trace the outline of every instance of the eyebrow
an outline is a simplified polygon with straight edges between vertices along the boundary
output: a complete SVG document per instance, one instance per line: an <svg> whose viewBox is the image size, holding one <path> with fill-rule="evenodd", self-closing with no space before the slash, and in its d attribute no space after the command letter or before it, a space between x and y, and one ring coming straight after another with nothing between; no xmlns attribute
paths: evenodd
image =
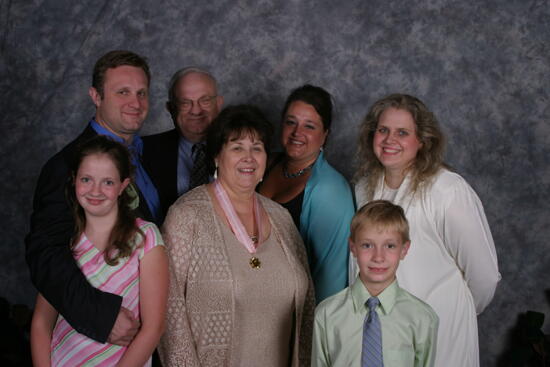
<svg viewBox="0 0 550 367"><path fill-rule="evenodd" d="M309 122L318 124L322 124L322 122L309 119L305 119L305 122ZM286 118L293 117L291 118L298 119L295 115L288 114L290 115L286 115Z"/></svg>
<svg viewBox="0 0 550 367"><path fill-rule="evenodd" d="M394 129L407 130L412 130L412 129L405 127L397 127ZM384 124L379 123L378 122L377 127L384 127L389 128L389 126Z"/></svg>

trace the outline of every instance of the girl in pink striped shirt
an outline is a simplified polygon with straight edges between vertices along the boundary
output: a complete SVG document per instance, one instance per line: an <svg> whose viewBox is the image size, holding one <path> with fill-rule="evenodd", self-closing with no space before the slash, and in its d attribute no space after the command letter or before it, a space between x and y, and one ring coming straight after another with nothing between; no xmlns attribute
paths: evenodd
<svg viewBox="0 0 550 367"><path fill-rule="evenodd" d="M47 301L42 295L38 294L31 330L31 344L34 366L150 366L152 354L164 329L168 281L168 265L163 242L157 227L153 224L135 217L132 211L132 203L137 194L130 183L132 168L128 151L122 145L102 136L98 136L85 143L77 153L77 163L73 171L73 185L66 191L73 203L76 228L72 242L73 256L91 284L100 290L117 294L123 297L122 305L141 321L141 327L131 344L124 346L97 342L74 330L69 324Z"/></svg>

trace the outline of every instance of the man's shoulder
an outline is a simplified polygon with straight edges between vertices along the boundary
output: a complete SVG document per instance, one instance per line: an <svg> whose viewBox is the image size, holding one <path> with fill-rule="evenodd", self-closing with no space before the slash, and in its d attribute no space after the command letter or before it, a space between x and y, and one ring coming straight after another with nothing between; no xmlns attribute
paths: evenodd
<svg viewBox="0 0 550 367"><path fill-rule="evenodd" d="M55 154L46 162L43 168L43 172L47 173L57 168L61 168L68 169L79 145L98 134L89 126L84 129L84 131Z"/></svg>
<svg viewBox="0 0 550 367"><path fill-rule="evenodd" d="M143 158L146 163L156 161L159 159L176 159L179 141L179 133L175 128L170 130L156 134L142 137L143 145Z"/></svg>
<svg viewBox="0 0 550 367"><path fill-rule="evenodd" d="M179 135L176 129L174 128L175 129L168 130L160 133L144 136L142 138L144 144L155 144L161 142L173 141L177 141L179 136Z"/></svg>

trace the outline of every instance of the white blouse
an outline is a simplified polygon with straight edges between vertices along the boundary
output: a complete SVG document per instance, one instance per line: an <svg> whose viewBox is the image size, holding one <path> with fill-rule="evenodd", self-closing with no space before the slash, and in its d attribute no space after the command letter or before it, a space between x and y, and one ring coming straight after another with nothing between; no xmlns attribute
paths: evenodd
<svg viewBox="0 0 550 367"><path fill-rule="evenodd" d="M410 179L408 175L401 185L393 202L402 206L409 222L411 243L409 251L397 270L397 275L400 286L426 302L435 310L440 319L435 367L479 367L477 320L476 315L482 312L492 299L498 282L501 278L498 268L496 252L494 244L481 201L473 190L461 176L442 168L424 193L418 192L412 196L409 192ZM357 183L355 190L358 209L366 203L366 177ZM387 187L384 195L384 178L382 177L375 191L374 199L389 199ZM356 261L350 261L350 276L354 277L358 271Z"/></svg>

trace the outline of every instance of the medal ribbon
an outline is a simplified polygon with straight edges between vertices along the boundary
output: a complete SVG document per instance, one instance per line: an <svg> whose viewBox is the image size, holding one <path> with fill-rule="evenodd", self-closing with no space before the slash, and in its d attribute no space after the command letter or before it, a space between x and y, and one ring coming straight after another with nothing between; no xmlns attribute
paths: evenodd
<svg viewBox="0 0 550 367"><path fill-rule="evenodd" d="M254 243L247 233L245 228L237 214L225 190L219 180L215 180L213 183L216 197L230 225L230 226L238 241L242 243L249 253L253 254L257 251ZM258 243L262 232L261 229L261 220L260 215L261 203L260 205L256 192L253 195L253 209L257 227L258 229Z"/></svg>

